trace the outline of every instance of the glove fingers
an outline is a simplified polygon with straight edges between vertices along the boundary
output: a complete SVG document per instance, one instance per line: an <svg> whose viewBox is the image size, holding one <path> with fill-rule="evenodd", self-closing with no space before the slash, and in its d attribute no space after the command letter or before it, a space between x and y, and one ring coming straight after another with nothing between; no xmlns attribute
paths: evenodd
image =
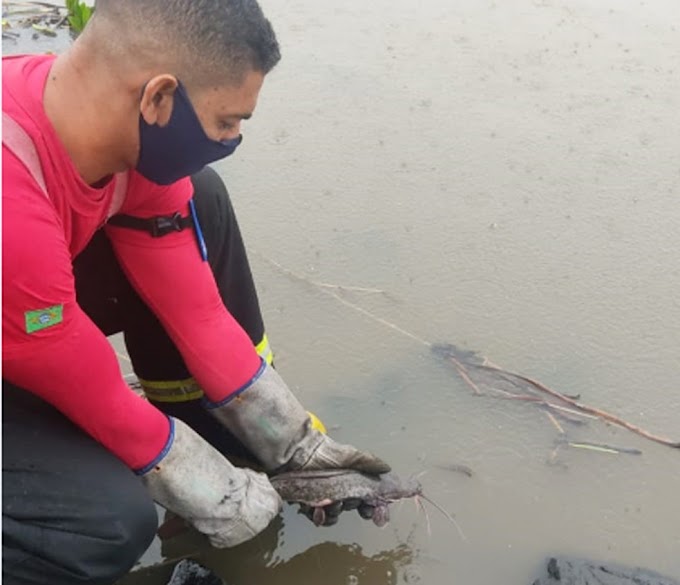
<svg viewBox="0 0 680 585"><path fill-rule="evenodd" d="M361 517L366 520L373 520L379 527L386 523L385 515L388 509L381 510L377 507L356 498L347 499L335 502L324 507L314 507L304 504L300 504L298 512L304 515L317 526L331 526L337 524L340 514L345 511L356 510Z"/></svg>
<svg viewBox="0 0 680 585"><path fill-rule="evenodd" d="M385 505L381 505L376 507L373 514L372 519L375 525L379 527L385 526L389 521L389 508Z"/></svg>
<svg viewBox="0 0 680 585"><path fill-rule="evenodd" d="M338 501L324 507L326 514L332 516L338 516L343 510L343 501Z"/></svg>
<svg viewBox="0 0 680 585"><path fill-rule="evenodd" d="M391 467L385 462L379 458L367 452L363 452L351 446L338 443L328 437L324 437L324 441L319 447L310 461L304 468L309 469L345 468L375 475L380 475L391 471Z"/></svg>
<svg viewBox="0 0 680 585"><path fill-rule="evenodd" d="M303 514L317 526L331 526L336 524L343 509L343 502L339 501L324 507L314 507L304 504L300 504L298 512Z"/></svg>
<svg viewBox="0 0 680 585"><path fill-rule="evenodd" d="M387 473L391 471L391 466L379 458L368 453L357 452L358 457L352 462L351 469L355 469L355 470L370 474L379 475Z"/></svg>
<svg viewBox="0 0 680 585"><path fill-rule="evenodd" d="M343 510L346 511L357 509L362 503L362 500L358 498L349 498L342 501Z"/></svg>
<svg viewBox="0 0 680 585"><path fill-rule="evenodd" d="M373 518L375 513L375 507L368 504L362 503L357 510L361 518L368 520Z"/></svg>
<svg viewBox="0 0 680 585"><path fill-rule="evenodd" d="M329 527L334 525L338 522L339 518L339 514L334 516L332 515L326 514L325 519L322 526Z"/></svg>

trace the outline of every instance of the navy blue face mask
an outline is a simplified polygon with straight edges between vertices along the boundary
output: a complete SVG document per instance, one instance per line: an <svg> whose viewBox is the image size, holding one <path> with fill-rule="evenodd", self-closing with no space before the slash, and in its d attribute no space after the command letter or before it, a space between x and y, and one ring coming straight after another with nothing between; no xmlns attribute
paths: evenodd
<svg viewBox="0 0 680 585"><path fill-rule="evenodd" d="M231 155L242 141L242 136L227 141L215 141L207 136L182 84L178 80L178 85L175 91L171 115L167 124L162 127L156 124L149 125L140 114L140 153L136 168L148 180L161 185L168 185L180 179L191 175L200 170L207 164Z"/></svg>

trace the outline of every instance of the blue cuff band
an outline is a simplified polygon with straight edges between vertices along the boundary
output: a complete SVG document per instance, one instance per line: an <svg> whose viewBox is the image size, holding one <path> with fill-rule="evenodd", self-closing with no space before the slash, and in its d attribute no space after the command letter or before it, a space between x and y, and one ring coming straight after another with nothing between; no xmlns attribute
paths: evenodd
<svg viewBox="0 0 680 585"><path fill-rule="evenodd" d="M143 467L134 471L135 475L144 475L153 469L159 462L165 458L173 444L175 435L175 427L174 420L168 416L168 418L170 425L170 431L168 439L165 445L156 458L153 459L150 463Z"/></svg>
<svg viewBox="0 0 680 585"><path fill-rule="evenodd" d="M218 402L211 402L205 396L201 402L204 407L209 410L223 406L238 396L252 386L259 378L267 367L267 363L264 359L260 358L260 366L252 378L248 382L224 399Z"/></svg>

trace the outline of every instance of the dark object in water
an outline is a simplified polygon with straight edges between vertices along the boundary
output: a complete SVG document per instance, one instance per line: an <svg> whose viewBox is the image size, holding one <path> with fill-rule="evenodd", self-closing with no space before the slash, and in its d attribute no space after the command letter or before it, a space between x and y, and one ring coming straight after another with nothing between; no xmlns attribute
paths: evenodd
<svg viewBox="0 0 680 585"><path fill-rule="evenodd" d="M534 581L532 585L680 585L680 582L645 569L627 567L622 565L601 563L580 559L552 557L548 560L545 570L545 574Z"/></svg>
<svg viewBox="0 0 680 585"><path fill-rule="evenodd" d="M442 465L437 465L438 468L448 471L462 474L468 477L473 477L473 470L469 466L462 464L446 464Z"/></svg>
<svg viewBox="0 0 680 585"><path fill-rule="evenodd" d="M460 348L453 344L449 343L433 343L430 347L431 351L440 358L447 359L455 358L469 365L482 365L484 362L484 358L478 352Z"/></svg>
<svg viewBox="0 0 680 585"><path fill-rule="evenodd" d="M451 344L440 343L438 344L429 344L432 352L439 357L449 361L466 384L471 387L476 395L485 395L481 387L486 386L490 393L506 399L525 401L535 405L589 418L595 418L619 426L655 442L680 450L680 441L673 440L654 434L615 415L581 402L579 395L573 396L561 393L530 377L501 368L474 352L462 350ZM483 383L478 379L482 373L481 379ZM507 386L501 389L501 384ZM491 380L488 375L493 375ZM509 390L507 384L511 385ZM555 403L555 399L560 403Z"/></svg>
<svg viewBox="0 0 680 585"><path fill-rule="evenodd" d="M308 506L314 509L313 520L316 525L324 524L325 516L324 507L336 502L356 502L357 506L361 503L374 507L373 522L378 526L384 526L389 520L388 504L397 500L419 496L423 497L421 484L416 480L404 482L394 473L384 474L378 477L347 469L331 470L297 471L283 473L270 477L270 481L283 500Z"/></svg>
<svg viewBox="0 0 680 585"><path fill-rule="evenodd" d="M225 582L213 572L192 560L185 559L179 562L175 567L171 576L170 580L166 585L225 585Z"/></svg>

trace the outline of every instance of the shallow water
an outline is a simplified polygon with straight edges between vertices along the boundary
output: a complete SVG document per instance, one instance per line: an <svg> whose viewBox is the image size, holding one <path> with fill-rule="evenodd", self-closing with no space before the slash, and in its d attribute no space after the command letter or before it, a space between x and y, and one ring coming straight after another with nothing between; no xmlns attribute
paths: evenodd
<svg viewBox="0 0 680 585"><path fill-rule="evenodd" d="M279 369L306 405L334 429L333 436L380 453L403 475L424 471L426 493L455 515L467 539L433 509L430 528L411 503L393 507L392 522L383 530L347 514L335 528L317 529L290 508L262 537L231 551L204 551L198 559L219 572L230 585L277 584L529 583L546 555L562 553L643 566L679 578L680 454L623 430L592 421L585 429L565 425L570 437L641 449L641 457L562 448L554 465L546 464L559 434L544 414L526 404L474 396L468 386L421 342L387 325L386 321L427 342L444 341L483 352L495 362L671 438L680 439L678 378L680 321L678 249L680 245L678 128L680 124L680 4L673 2L514 0L506 2L425 0L417 5L403 0L341 3L263 0L262 4L280 36L284 59L266 82L255 118L244 126L245 141L235 156L217 166L229 185L247 243ZM344 291L315 285L307 281L378 288L390 294ZM461 462L476 472L471 479L438 467ZM161 557L157 542L143 562L154 563ZM172 557L194 550L189 545L162 553Z"/></svg>

